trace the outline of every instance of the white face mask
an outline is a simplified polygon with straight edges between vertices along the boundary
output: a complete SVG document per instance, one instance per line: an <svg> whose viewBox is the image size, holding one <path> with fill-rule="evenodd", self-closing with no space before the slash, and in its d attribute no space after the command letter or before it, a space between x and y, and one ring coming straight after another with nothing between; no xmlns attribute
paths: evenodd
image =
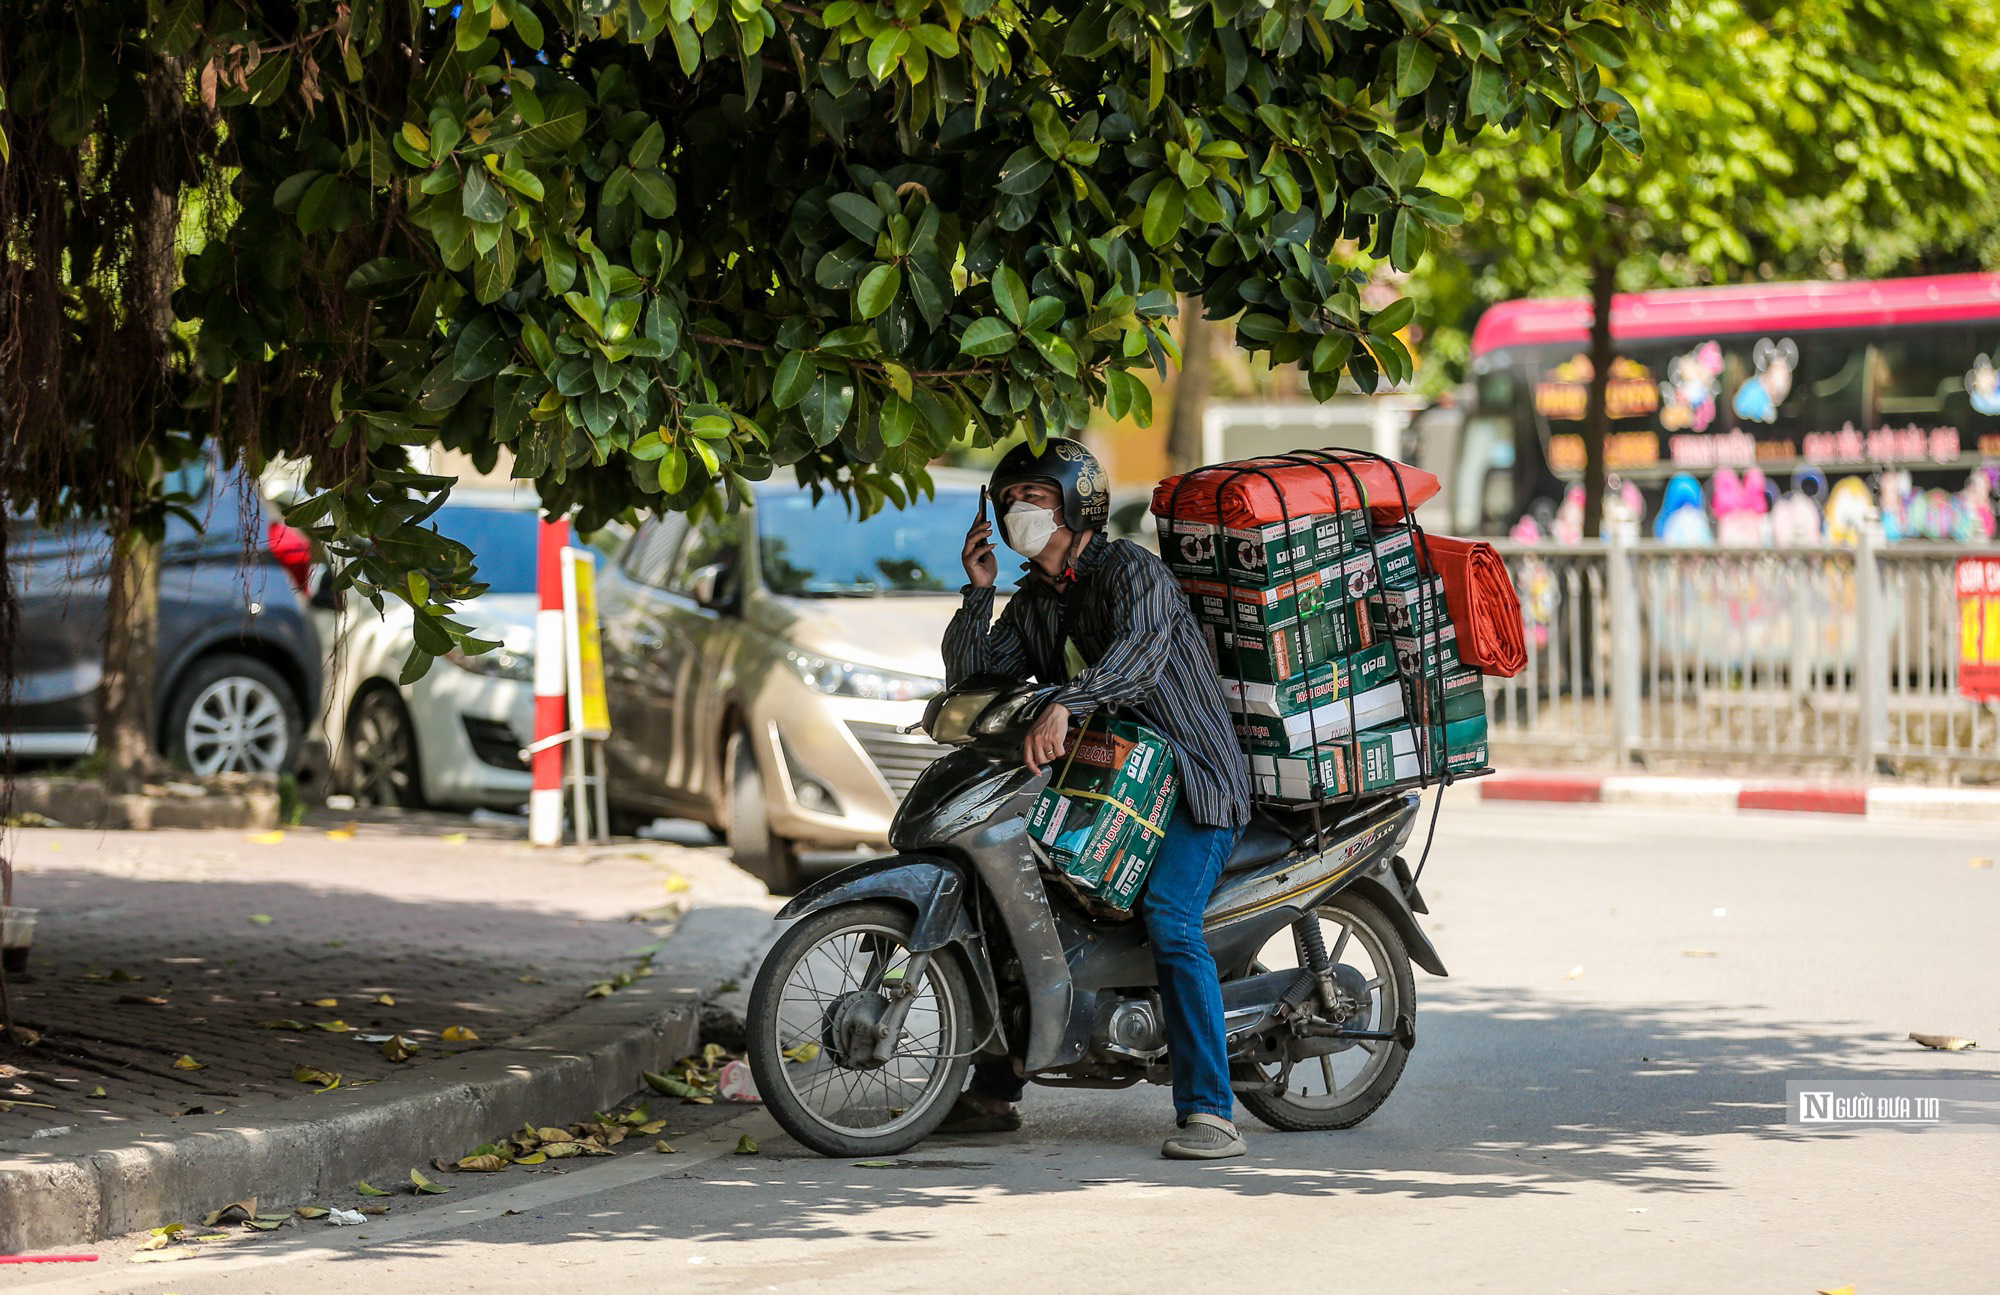
<svg viewBox="0 0 2000 1295"><path fill-rule="evenodd" d="M1017 503L1002 519L1002 529L1008 545L1024 557L1032 559L1046 548L1058 526L1054 509Z"/></svg>

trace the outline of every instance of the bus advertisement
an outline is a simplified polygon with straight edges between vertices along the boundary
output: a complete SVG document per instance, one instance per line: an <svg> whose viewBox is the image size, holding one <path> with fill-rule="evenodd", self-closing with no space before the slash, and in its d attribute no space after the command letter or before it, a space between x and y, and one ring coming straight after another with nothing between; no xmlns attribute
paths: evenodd
<svg viewBox="0 0 2000 1295"><path fill-rule="evenodd" d="M1624 294L1613 300L1606 457L1614 499L1638 516L1645 533L1682 542L1810 544L1847 539L1869 508L1879 508L1887 536L1984 544L1993 541L2000 485L2000 273L1980 273L1895 280L1776 284ZM1499 303L1484 314L1474 331L1468 407L1450 477L1450 524L1461 533L1574 540L1581 527L1586 399L1591 377L1588 301L1537 299Z"/></svg>

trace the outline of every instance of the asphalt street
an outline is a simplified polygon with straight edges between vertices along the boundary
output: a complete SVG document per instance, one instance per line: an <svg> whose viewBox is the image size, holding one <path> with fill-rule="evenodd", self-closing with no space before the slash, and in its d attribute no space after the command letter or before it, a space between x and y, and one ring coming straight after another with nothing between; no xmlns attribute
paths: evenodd
<svg viewBox="0 0 2000 1295"><path fill-rule="evenodd" d="M781 1136L761 1111L673 1110L678 1155L643 1152L534 1178L514 1173L354 1229L293 1229L167 1267L130 1265L131 1243L106 1244L91 1267L0 1272L0 1286L59 1291L285 1292L678 1289L710 1291L1024 1289L1103 1292L1199 1289L1588 1292L1990 1291L2000 1126L1813 1128L1785 1125L1786 1080L1996 1079L1989 1054L1928 1052L1905 1038L1913 1029L2000 1043L1993 945L2000 909L2000 839L1993 827L1910 826L1824 816L1663 814L1596 806L1481 805L1461 789L1444 813L1424 885L1432 935L1453 975L1419 979L1419 1043L1397 1092L1364 1126L1338 1134L1275 1134L1245 1116L1250 1156L1209 1166L1158 1160L1169 1108L1164 1091L1030 1092L1026 1128L1012 1137L935 1139L884 1168L815 1159ZM732 1154L743 1131L759 1142L758 1155Z"/></svg>

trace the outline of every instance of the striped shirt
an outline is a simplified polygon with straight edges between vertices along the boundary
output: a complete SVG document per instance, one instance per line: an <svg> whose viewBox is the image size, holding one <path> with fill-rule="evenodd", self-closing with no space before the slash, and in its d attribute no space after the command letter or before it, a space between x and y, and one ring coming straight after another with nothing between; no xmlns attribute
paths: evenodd
<svg viewBox="0 0 2000 1295"><path fill-rule="evenodd" d="M1026 580L995 622L992 615L994 588L965 585L962 606L947 629L941 647L950 684L983 672L1064 685L1054 699L1079 718L1099 708L1114 710L1160 733L1173 747L1182 777L1183 801L1194 821L1206 827L1238 827L1248 822L1250 785L1246 759L1240 750L1209 648L1183 593L1161 559L1130 541L1111 541L1099 533L1073 564L1077 579L1061 593L1035 579ZM1087 666L1072 678L1065 663L1065 641L1073 641Z"/></svg>

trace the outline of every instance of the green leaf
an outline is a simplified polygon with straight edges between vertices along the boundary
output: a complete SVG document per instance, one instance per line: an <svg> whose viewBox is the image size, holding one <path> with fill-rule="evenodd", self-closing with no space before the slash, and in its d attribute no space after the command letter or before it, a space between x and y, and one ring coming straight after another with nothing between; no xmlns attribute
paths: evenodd
<svg viewBox="0 0 2000 1295"><path fill-rule="evenodd" d="M854 398L854 388L850 379L823 370L817 376L802 403L802 411L815 445L822 447L832 443L849 419Z"/></svg>
<svg viewBox="0 0 2000 1295"><path fill-rule="evenodd" d="M892 392L883 397L880 418L880 436L885 446L891 449L901 446L909 437L914 427L917 415L916 407L912 402Z"/></svg>
<svg viewBox="0 0 2000 1295"><path fill-rule="evenodd" d="M483 168L469 168L465 170L461 193L462 209L467 219L484 222L496 222L504 219L507 213L507 205L504 195L489 180Z"/></svg>
<svg viewBox="0 0 2000 1295"><path fill-rule="evenodd" d="M1410 323L1415 314L1415 301L1404 296L1373 315L1368 321L1367 330L1378 337L1392 335Z"/></svg>
<svg viewBox="0 0 2000 1295"><path fill-rule="evenodd" d="M1353 350L1354 340L1352 335L1344 331L1335 331L1324 334L1316 345L1312 355L1311 365L1314 372L1338 374Z"/></svg>
<svg viewBox="0 0 2000 1295"><path fill-rule="evenodd" d="M346 282L346 289L354 295L370 301L395 295L428 273L428 267L420 262L404 258L388 257L366 262L350 274Z"/></svg>
<svg viewBox="0 0 2000 1295"><path fill-rule="evenodd" d="M962 336L960 348L961 352L977 357L1001 355L1013 349L1016 341L1013 329L1003 320L983 317L970 325Z"/></svg>
<svg viewBox="0 0 2000 1295"><path fill-rule="evenodd" d="M808 352L799 350L788 353L779 365L773 381L772 395L774 404L780 409L788 409L802 402L818 372Z"/></svg>
<svg viewBox="0 0 2000 1295"><path fill-rule="evenodd" d="M872 246L884 223L883 213L872 199L853 193L839 193L828 199L829 211L841 225L857 238Z"/></svg>
<svg viewBox="0 0 2000 1295"><path fill-rule="evenodd" d="M1068 376L1074 376L1077 369L1077 358L1073 349L1066 340L1048 333L1029 333L1028 339L1051 366Z"/></svg>
<svg viewBox="0 0 2000 1295"><path fill-rule="evenodd" d="M1178 233L1185 217L1185 193L1177 180L1169 178L1162 180L1154 189L1145 206L1142 224L1142 232L1149 245L1156 247L1164 246Z"/></svg>
<svg viewBox="0 0 2000 1295"><path fill-rule="evenodd" d="M495 315L483 313L472 318L460 331L454 342L454 375L462 381L481 381L495 376L508 362L512 353L512 348Z"/></svg>
<svg viewBox="0 0 2000 1295"><path fill-rule="evenodd" d="M670 495L679 493L686 486L688 466L685 454L679 447L668 447L658 462L656 472L658 483L662 491Z"/></svg>
<svg viewBox="0 0 2000 1295"><path fill-rule="evenodd" d="M660 221L670 218L676 213L677 196L671 181L661 172L655 169L632 172L632 188L640 207L648 216Z"/></svg>
<svg viewBox="0 0 2000 1295"><path fill-rule="evenodd" d="M1412 34L1402 38L1398 45L1397 54L1395 91L1398 96L1407 98L1422 93L1431 83L1437 64L1437 52L1422 37Z"/></svg>
<svg viewBox="0 0 2000 1295"><path fill-rule="evenodd" d="M1029 306L1029 292L1020 275L1009 266L1002 265L994 274L991 285L996 303L1008 321L1018 327L1022 325Z"/></svg>
<svg viewBox="0 0 2000 1295"><path fill-rule="evenodd" d="M651 122L627 151L627 162L636 171L652 167L663 151L665 140L665 130L659 121Z"/></svg>
<svg viewBox="0 0 2000 1295"><path fill-rule="evenodd" d="M864 277L857 292L857 306L861 319L872 319L882 314L890 306L901 286L903 273L898 265L878 265Z"/></svg>

